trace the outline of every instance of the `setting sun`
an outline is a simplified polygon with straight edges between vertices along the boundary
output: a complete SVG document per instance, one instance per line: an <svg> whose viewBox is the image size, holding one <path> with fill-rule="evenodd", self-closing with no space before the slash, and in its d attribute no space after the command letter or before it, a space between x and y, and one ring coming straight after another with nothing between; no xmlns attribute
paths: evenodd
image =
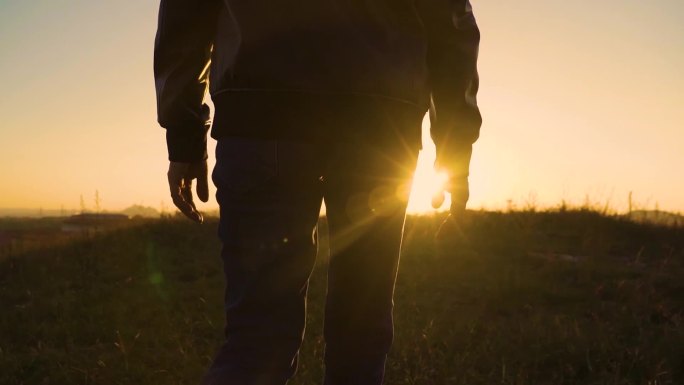
<svg viewBox="0 0 684 385"><path fill-rule="evenodd" d="M433 167L436 155L435 147L430 138L428 120L423 121L423 148L420 152L412 183L411 194L407 210L408 213L415 214L423 214L433 212L440 210L447 210L450 204L450 200L448 194L446 194L446 199L438 210L433 208L431 203L434 195L440 193L447 180L446 174L438 172Z"/></svg>

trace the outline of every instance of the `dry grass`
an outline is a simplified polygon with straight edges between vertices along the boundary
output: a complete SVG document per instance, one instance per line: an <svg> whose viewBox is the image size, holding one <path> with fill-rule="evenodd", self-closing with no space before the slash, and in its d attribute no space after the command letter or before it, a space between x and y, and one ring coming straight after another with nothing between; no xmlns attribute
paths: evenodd
<svg viewBox="0 0 684 385"><path fill-rule="evenodd" d="M507 212L470 212L461 237L448 245L436 245L432 237L441 217L410 217L407 221L405 246L396 292L396 338L388 365L387 385L430 384L683 384L684 378L684 229L640 224L586 210L528 211ZM166 218L60 245L11 255L0 262L0 301L4 308L0 323L0 384L196 384L220 341L222 330L222 278L215 221L201 226ZM309 324L294 385L320 384L323 346L321 331L326 262L322 258L313 275L310 291Z"/></svg>

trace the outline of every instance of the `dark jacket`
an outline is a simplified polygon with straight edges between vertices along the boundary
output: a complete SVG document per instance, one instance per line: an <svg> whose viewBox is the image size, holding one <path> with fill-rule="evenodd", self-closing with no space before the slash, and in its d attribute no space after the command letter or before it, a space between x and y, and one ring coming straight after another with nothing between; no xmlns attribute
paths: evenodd
<svg viewBox="0 0 684 385"><path fill-rule="evenodd" d="M212 134L216 139L228 135L269 137L273 138L316 135L316 130L333 129L344 130L342 122L351 127L358 123L354 118L368 119L376 108L411 122L405 126L407 136L420 139L420 118L430 109L432 136L440 154L466 159L463 172L467 173L471 145L478 137L481 119L476 100L478 85L477 61L479 32L468 0L161 0L154 59L159 124L167 129L167 141L170 160L190 162L206 158L206 135L209 124L209 108L203 101L208 86L216 109ZM365 127L358 135L371 137L375 134Z"/></svg>

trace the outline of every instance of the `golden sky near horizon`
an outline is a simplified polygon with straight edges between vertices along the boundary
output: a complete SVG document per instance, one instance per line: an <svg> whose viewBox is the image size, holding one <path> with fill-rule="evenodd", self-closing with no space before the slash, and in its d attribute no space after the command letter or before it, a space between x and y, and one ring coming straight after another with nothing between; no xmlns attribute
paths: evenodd
<svg viewBox="0 0 684 385"><path fill-rule="evenodd" d="M554 206L564 200L578 205L588 200L624 211L630 190L639 207L684 211L684 70L684 2L678 0L577 2L557 0L471 1L482 32L480 59L481 88L479 99L485 123L475 148L471 172L471 208L503 208L509 200L519 205ZM170 207L165 178L167 164L163 130L156 124L152 58L158 0L35 0L1 0L0 11L0 208L78 209L81 194L91 207L94 193L98 189L104 209L115 210L134 204ZM435 151L427 140L419 172L428 170ZM429 197L412 197L414 212L429 208ZM200 209L215 209L214 198Z"/></svg>

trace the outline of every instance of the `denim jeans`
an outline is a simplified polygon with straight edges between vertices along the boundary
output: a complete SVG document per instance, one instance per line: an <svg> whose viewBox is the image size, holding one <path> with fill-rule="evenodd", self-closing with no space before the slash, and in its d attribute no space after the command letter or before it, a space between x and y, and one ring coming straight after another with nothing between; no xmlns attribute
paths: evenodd
<svg viewBox="0 0 684 385"><path fill-rule="evenodd" d="M225 340L203 380L205 385L284 385L296 371L298 351L304 334L307 286L317 253L316 229L321 203L325 200L329 229L330 257L324 327L326 345L324 385L380 385L383 379L385 362L393 337L393 296L410 182L415 166L418 149L407 146L400 140L389 140L381 145L347 142L336 143L268 140L245 138L223 138L218 141L216 152L217 163L212 175L220 208L219 236L223 244L222 253L226 283L225 300L226 321Z"/></svg>

